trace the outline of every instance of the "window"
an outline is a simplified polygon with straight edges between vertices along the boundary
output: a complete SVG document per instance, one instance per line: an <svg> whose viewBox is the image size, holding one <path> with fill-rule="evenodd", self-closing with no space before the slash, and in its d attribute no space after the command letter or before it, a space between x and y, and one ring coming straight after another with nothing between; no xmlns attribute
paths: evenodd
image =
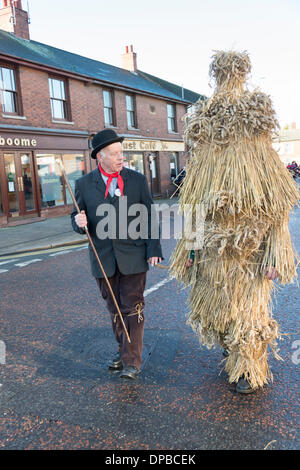
<svg viewBox="0 0 300 470"><path fill-rule="evenodd" d="M53 119L63 120L67 120L68 118L67 108L66 91L65 81L53 78L49 78L50 99L51 105L51 111Z"/></svg>
<svg viewBox="0 0 300 470"><path fill-rule="evenodd" d="M113 126L115 125L113 101L113 92L109 90L103 90L103 94L104 112L104 120L105 126Z"/></svg>
<svg viewBox="0 0 300 470"><path fill-rule="evenodd" d="M75 181L84 174L84 157L82 153L74 154L60 154L51 153L47 154L39 154L36 156L37 162L41 199L43 208L62 206L66 204L71 204L72 200L68 189L65 184L64 180L61 176L61 171L56 162L57 157L58 158L62 159L71 187L74 192L75 185Z"/></svg>
<svg viewBox="0 0 300 470"><path fill-rule="evenodd" d="M137 126L136 119L135 104L135 100L134 96L130 95L126 95L126 102L127 118L128 128L136 128Z"/></svg>
<svg viewBox="0 0 300 470"><path fill-rule="evenodd" d="M177 177L178 173L178 154L177 152L173 152L169 154L170 158L170 173L171 181L172 181Z"/></svg>
<svg viewBox="0 0 300 470"><path fill-rule="evenodd" d="M69 182L74 194L75 194L75 183L77 179L84 175L85 169L84 157L83 154L62 154L62 158L65 170L68 177ZM66 198L66 204L72 204L73 202L69 190L65 184Z"/></svg>
<svg viewBox="0 0 300 470"><path fill-rule="evenodd" d="M18 114L17 101L17 93L16 86L15 73L13 69L8 68L4 67L0 67L0 85L2 108L4 113Z"/></svg>
<svg viewBox="0 0 300 470"><path fill-rule="evenodd" d="M167 110L168 128L168 132L175 132L177 131L176 124L176 109L174 104L167 104Z"/></svg>
<svg viewBox="0 0 300 470"><path fill-rule="evenodd" d="M123 154L125 158L124 159L124 166L128 168L132 169L143 174L144 174L143 153L141 152L124 152Z"/></svg>
<svg viewBox="0 0 300 470"><path fill-rule="evenodd" d="M287 143L285 143L285 153L289 155L293 154L293 143L289 142Z"/></svg>

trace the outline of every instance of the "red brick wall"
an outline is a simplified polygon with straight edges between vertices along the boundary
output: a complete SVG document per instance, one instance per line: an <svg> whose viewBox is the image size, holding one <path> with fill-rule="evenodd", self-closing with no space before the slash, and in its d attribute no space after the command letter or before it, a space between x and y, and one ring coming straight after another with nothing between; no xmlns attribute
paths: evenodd
<svg viewBox="0 0 300 470"><path fill-rule="evenodd" d="M0 112L0 122L7 124L38 127L88 131L90 134L95 133L104 128L103 98L102 89L100 85L90 84L80 80L71 79L67 80L70 99L70 116L71 124L53 122L51 114L48 75L45 71L34 69L20 65L19 71L23 113L27 120L3 118ZM185 113L185 106L181 104L176 104L177 124L178 133L168 133L167 122L167 104L168 100L137 94L136 95L137 129L128 129L126 110L126 92L121 90L114 90L114 95L116 118L116 125L115 129L117 133L135 136L139 135L145 138L153 138L169 140L182 140L183 123L182 117ZM170 184L170 175L169 156L168 152L160 152L158 173L160 180L160 192L165 196L167 189L171 194L173 188ZM179 153L179 168L184 164L184 155Z"/></svg>
<svg viewBox="0 0 300 470"><path fill-rule="evenodd" d="M51 119L51 113L49 95L49 91L48 76L44 72L27 68L21 67L19 68L20 74L21 100L23 105L23 114L26 119L22 124L23 125L39 127L53 127L50 125ZM13 122L13 120L9 118L8 122Z"/></svg>
<svg viewBox="0 0 300 470"><path fill-rule="evenodd" d="M21 125L44 127L86 130L96 132L104 127L102 87L97 85L91 85L79 80L69 79L68 84L70 96L71 119L75 126L63 124L52 123L49 91L48 76L47 72L20 66L20 79L23 113L26 119ZM150 138L159 138L180 140L183 125L181 118L185 112L185 106L176 103L178 134L169 134L167 128L167 113L166 106L167 100L141 95L136 95L136 104L138 129L128 129L127 124L125 91L115 90L116 132L132 135L140 135ZM1 118L1 122L20 124L19 120ZM150 106L154 106L155 112L151 111Z"/></svg>
<svg viewBox="0 0 300 470"><path fill-rule="evenodd" d="M30 39L29 30L28 18L28 14L26 11L15 8L16 18L16 24L14 28L14 34L18 37L26 39Z"/></svg>

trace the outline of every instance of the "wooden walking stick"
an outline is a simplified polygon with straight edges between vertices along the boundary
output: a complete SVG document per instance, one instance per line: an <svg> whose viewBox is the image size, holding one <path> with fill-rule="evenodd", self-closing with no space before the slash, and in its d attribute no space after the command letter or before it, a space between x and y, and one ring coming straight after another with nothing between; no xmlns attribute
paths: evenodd
<svg viewBox="0 0 300 470"><path fill-rule="evenodd" d="M84 229L88 238L90 244L92 248L96 258L108 287L116 308L126 335L128 342L131 343L131 341L125 324L117 302L109 281L97 252L91 237L88 230L87 226L85 226ZM57 158L56 161L60 167L65 181L69 190L73 202L78 214L82 213L81 212L74 195L67 176L62 162L61 160Z"/></svg>
<svg viewBox="0 0 300 470"><path fill-rule="evenodd" d="M170 199L172 199L176 193L181 187L183 183L183 181L178 185L175 183L174 182L175 181L176 181L181 174L185 171L184 167L176 177L173 182L173 184L177 187L177 188L171 196Z"/></svg>

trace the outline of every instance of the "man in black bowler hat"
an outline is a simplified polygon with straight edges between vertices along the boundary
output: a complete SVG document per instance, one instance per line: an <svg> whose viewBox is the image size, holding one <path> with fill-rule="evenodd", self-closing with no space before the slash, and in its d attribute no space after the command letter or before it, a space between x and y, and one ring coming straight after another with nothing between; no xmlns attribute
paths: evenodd
<svg viewBox="0 0 300 470"><path fill-rule="evenodd" d="M143 312L145 303L143 295L146 282L146 273L150 265L154 266L163 259L159 237L151 239L151 233L158 233L158 229L151 231L151 227L159 222L152 215L151 206L153 202L150 194L147 180L145 176L133 170L123 167L124 159L122 148L123 137L118 136L113 129L104 129L93 136L91 157L97 160L98 165L96 169L77 180L75 186L75 196L81 213L77 214L75 209L71 215L73 229L79 233L85 234L83 227L87 226L119 306L122 316L132 342L128 342L114 303L92 249L89 246L89 251L92 274L95 278L111 316L114 335L118 344L118 351L108 362L108 368L115 370L121 370L120 376L123 378L136 379L141 370L144 326L144 316ZM148 237L130 238L128 231L128 227L134 218L125 214L119 213L125 210L121 200L126 197L126 211L132 204L140 204L147 208ZM115 220L117 225L106 238L98 236L97 227L103 218L101 208L105 204L113 205L116 215ZM124 226L118 227L119 216L127 222L126 236L124 238Z"/></svg>

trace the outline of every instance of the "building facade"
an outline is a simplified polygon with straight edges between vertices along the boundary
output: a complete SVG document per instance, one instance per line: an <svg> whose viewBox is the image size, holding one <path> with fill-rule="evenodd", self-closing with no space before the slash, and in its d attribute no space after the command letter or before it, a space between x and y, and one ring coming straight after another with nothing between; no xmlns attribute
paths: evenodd
<svg viewBox="0 0 300 470"><path fill-rule="evenodd" d="M72 201L55 160L62 159L72 187L78 177L95 168L95 161L90 158L92 136L103 128L111 128L124 137L123 147L126 166L146 174L153 197L166 197L174 191L172 180L185 163L186 154L182 135L184 123L182 119L190 105L204 97L178 86L137 70L137 59L132 47L127 47L123 56L123 68L115 67L30 40L27 13L22 8L21 0L4 0L0 9L1 26L0 35L0 97L1 101L0 124L0 226L27 222L33 218L42 219L67 214L72 210Z"/></svg>
<svg viewBox="0 0 300 470"><path fill-rule="evenodd" d="M286 128L281 130L278 136L275 140L273 145L275 149L278 153L281 159L286 166L290 164L294 161L300 166L300 129L297 129L296 124L297 123L293 123Z"/></svg>

